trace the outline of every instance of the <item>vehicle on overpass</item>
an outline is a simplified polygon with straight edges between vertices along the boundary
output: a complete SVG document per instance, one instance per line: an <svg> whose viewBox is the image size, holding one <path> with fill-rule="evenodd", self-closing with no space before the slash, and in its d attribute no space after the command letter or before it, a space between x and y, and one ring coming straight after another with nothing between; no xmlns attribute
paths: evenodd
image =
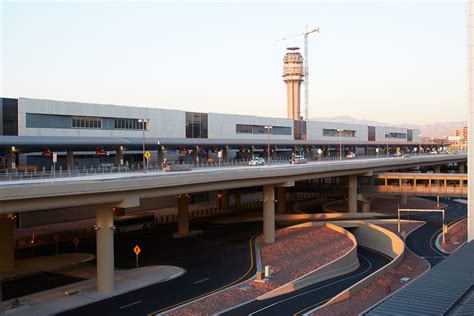
<svg viewBox="0 0 474 316"><path fill-rule="evenodd" d="M290 164L304 164L308 162L308 160L302 155L294 155L290 160Z"/></svg>
<svg viewBox="0 0 474 316"><path fill-rule="evenodd" d="M356 154L352 152L350 153L345 157L348 159L354 159L356 156Z"/></svg>
<svg viewBox="0 0 474 316"><path fill-rule="evenodd" d="M115 232L119 234L123 232L145 229L155 226L155 214L151 212L141 212L139 213L133 213L124 215L116 216L114 218L114 222Z"/></svg>
<svg viewBox="0 0 474 316"><path fill-rule="evenodd" d="M251 166L257 166L262 165L262 167L265 163L264 159L260 157L257 157L253 159L248 162L248 165Z"/></svg>

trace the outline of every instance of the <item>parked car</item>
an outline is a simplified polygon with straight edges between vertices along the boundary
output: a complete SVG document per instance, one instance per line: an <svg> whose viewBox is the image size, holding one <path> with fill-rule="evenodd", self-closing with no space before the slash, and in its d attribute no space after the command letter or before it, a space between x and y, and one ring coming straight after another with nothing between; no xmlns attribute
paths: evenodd
<svg viewBox="0 0 474 316"><path fill-rule="evenodd" d="M402 153L400 152L396 152L394 155L394 157L402 157Z"/></svg>
<svg viewBox="0 0 474 316"><path fill-rule="evenodd" d="M308 162L306 158L302 155L297 155L293 156L290 160L290 164L304 164Z"/></svg>
<svg viewBox="0 0 474 316"><path fill-rule="evenodd" d="M346 158L349 159L354 159L356 156L356 154L352 152L348 154L347 154Z"/></svg>
<svg viewBox="0 0 474 316"><path fill-rule="evenodd" d="M264 165L265 163L264 159L260 157L256 157L258 158L255 158L249 161L248 165L251 166L255 166Z"/></svg>

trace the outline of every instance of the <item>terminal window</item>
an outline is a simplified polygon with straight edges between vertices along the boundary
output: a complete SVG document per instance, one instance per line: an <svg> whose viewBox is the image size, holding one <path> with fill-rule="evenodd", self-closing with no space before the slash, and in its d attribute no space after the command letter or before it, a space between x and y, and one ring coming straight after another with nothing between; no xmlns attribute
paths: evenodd
<svg viewBox="0 0 474 316"><path fill-rule="evenodd" d="M391 133L385 133L385 138L390 138L405 139L407 138L407 134L405 133L389 132Z"/></svg>
<svg viewBox="0 0 474 316"><path fill-rule="evenodd" d="M101 118L89 117L72 117L72 127L75 128L91 128L98 129L102 128L102 120Z"/></svg>
<svg viewBox="0 0 474 316"><path fill-rule="evenodd" d="M327 136L348 137L355 137L356 135L356 131L354 130L345 130L339 131L336 129L323 129L323 136Z"/></svg>
<svg viewBox="0 0 474 316"><path fill-rule="evenodd" d="M208 138L208 113L186 112L186 138Z"/></svg>
<svg viewBox="0 0 474 316"><path fill-rule="evenodd" d="M284 135L291 135L291 127L279 126L271 126L270 131L266 127L265 129L265 125L256 125L240 124L236 124L236 133L239 134L263 134Z"/></svg>
<svg viewBox="0 0 474 316"><path fill-rule="evenodd" d="M138 119L114 119L114 129L118 129L139 130L148 129L147 122L141 122L140 123Z"/></svg>

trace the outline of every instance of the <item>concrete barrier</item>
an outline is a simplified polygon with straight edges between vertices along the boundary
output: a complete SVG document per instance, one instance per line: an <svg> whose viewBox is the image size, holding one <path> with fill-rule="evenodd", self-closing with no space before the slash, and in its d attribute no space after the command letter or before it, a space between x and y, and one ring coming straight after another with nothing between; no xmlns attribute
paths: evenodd
<svg viewBox="0 0 474 316"><path fill-rule="evenodd" d="M304 315L308 315L317 310L331 304L336 303L350 297L354 293L363 288L375 280L375 279L389 271L400 264L403 259L405 252L405 244L396 234L380 226L368 223L358 222L338 222L333 224L344 227L357 225L357 228L353 231L360 245L373 249L387 255L394 259L389 263L381 268L340 293L323 305L305 313Z"/></svg>
<svg viewBox="0 0 474 316"><path fill-rule="evenodd" d="M357 255L357 241L353 234L341 227L328 223L306 223L293 226L291 227L298 227L325 226L348 237L353 243L352 248L345 254L341 257L320 267L319 268L304 275L273 290L258 297L257 300L263 300L281 295L292 292L307 286L335 277L348 273L355 270L359 267L359 263Z"/></svg>

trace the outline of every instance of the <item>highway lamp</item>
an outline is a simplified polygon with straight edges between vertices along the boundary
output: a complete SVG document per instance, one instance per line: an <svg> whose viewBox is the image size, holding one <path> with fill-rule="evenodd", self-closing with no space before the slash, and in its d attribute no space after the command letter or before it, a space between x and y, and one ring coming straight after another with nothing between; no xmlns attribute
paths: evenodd
<svg viewBox="0 0 474 316"><path fill-rule="evenodd" d="M387 140L387 152L386 154L388 159L389 155L389 139L390 133L386 132L385 134L384 132L384 135Z"/></svg>
<svg viewBox="0 0 474 316"><path fill-rule="evenodd" d="M143 172L146 173L147 171L147 166L145 155L145 131L147 126L146 126L149 120L144 118L142 119L138 119L138 122L142 124L142 149L143 167Z"/></svg>
<svg viewBox="0 0 474 316"><path fill-rule="evenodd" d="M339 135L339 145L340 153L339 157L340 155L340 160L342 160L342 133L344 130L345 129L338 128L337 131Z"/></svg>
<svg viewBox="0 0 474 316"><path fill-rule="evenodd" d="M273 125L265 125L264 127L267 131L268 142L267 147L267 162L269 165L270 161L270 134L272 130Z"/></svg>

